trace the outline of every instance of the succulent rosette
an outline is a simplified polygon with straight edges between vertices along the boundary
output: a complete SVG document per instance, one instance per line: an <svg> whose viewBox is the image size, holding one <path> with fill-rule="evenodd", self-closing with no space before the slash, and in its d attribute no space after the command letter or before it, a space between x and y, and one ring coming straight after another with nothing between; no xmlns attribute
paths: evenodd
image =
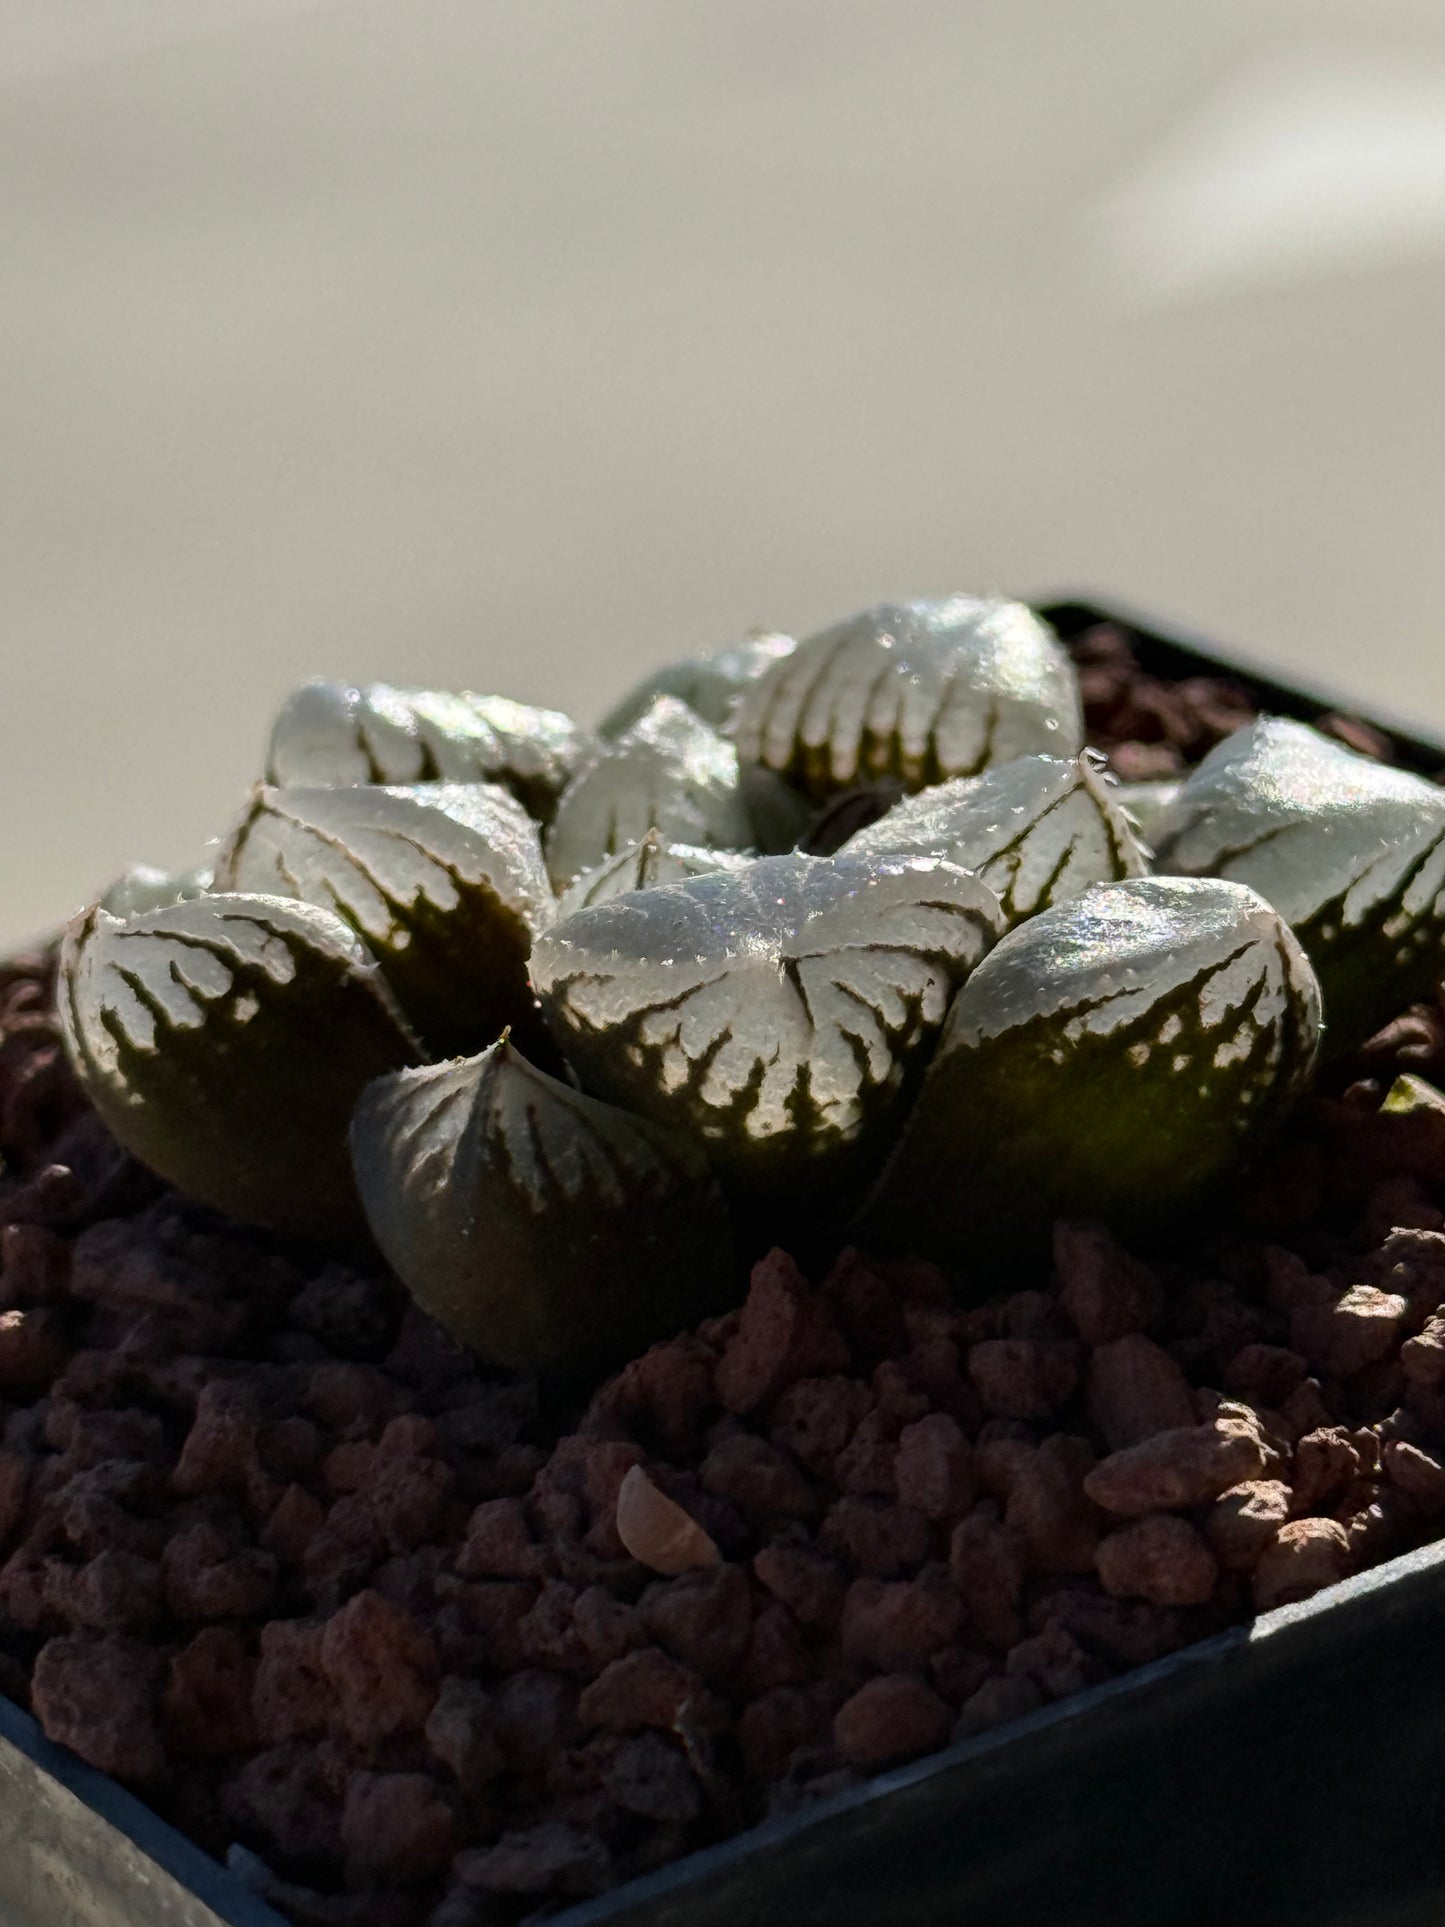
<svg viewBox="0 0 1445 1927"><path fill-rule="evenodd" d="M1445 973L1445 792L1278 719L1237 731L1180 783L1118 786L1083 745L1079 683L1059 640L1028 607L998 598L958 596L871 609L798 644L778 634L666 667L623 697L594 737L561 714L476 694L314 682L287 700L270 739L267 777L205 870L129 872L70 927L59 964L61 1023L75 1070L116 1139L179 1190L251 1224L345 1242L369 1232L415 1300L496 1366L566 1375L596 1371L737 1298L736 1240L789 1231L934 1256L979 1290L991 1260L1030 1260L1057 1215L1144 1226L1204 1195L1254 1150L1307 1088L1324 1018L1332 1048L1347 1047Z"/></svg>

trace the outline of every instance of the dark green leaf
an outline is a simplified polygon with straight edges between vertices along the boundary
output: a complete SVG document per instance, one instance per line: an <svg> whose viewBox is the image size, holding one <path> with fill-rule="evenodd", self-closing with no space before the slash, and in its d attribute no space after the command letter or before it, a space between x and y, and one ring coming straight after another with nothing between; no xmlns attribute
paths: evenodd
<svg viewBox="0 0 1445 1927"><path fill-rule="evenodd" d="M404 1011L437 1055L459 1054L495 1040L509 1024L524 1022L531 1005L526 963L534 935L555 913L535 824L506 790L483 784L438 784L401 788L368 786L310 789L259 789L245 817L217 859L217 887L303 899L333 911L352 927L379 961Z"/></svg>
<svg viewBox="0 0 1445 1927"><path fill-rule="evenodd" d="M515 1369L545 1373L597 1372L725 1306L735 1293L727 1216L698 1151L686 1140L545 1077L504 1039L475 1058L382 1078L362 1096L351 1131L356 1178L376 1240L418 1303L486 1360Z"/></svg>
<svg viewBox="0 0 1445 1927"><path fill-rule="evenodd" d="M1309 1077L1318 1041L1320 995L1307 959L1285 924L1257 894L1238 884L1181 878L1145 878L1097 887L1016 927L972 974L955 1001L916 1107L858 1234L863 1240L970 1265L981 1256L1031 1258L1057 1217L1096 1217L1129 1227L1169 1213L1213 1183L1280 1118Z"/></svg>
<svg viewBox="0 0 1445 1927"><path fill-rule="evenodd" d="M346 1130L361 1088L378 1075L418 1061L420 1053L369 954L340 919L309 905L262 896L214 894L121 920L96 907L79 917L66 934L60 964L59 1013L71 1061L102 1119L125 1148L186 1194L242 1220L279 1230L331 1237L357 1234L362 1221L347 1159Z"/></svg>

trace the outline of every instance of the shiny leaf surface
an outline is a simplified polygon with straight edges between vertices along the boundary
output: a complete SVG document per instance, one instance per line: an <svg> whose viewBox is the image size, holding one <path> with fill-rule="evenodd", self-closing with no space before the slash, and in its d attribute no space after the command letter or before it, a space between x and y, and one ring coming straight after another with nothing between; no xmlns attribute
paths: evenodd
<svg viewBox="0 0 1445 1927"><path fill-rule="evenodd" d="M1057 1217L1098 1217L1123 1226L1148 1223L1198 1195L1277 1122L1304 1085L1314 1062L1319 1030L1319 990L1305 955L1283 921L1256 893L1239 884L1182 878L1145 878L1097 887L1022 924L999 943L959 992L905 1135L858 1230L863 1242L920 1251L967 1266L981 1256L1033 1255Z"/></svg>
<svg viewBox="0 0 1445 1927"><path fill-rule="evenodd" d="M998 895L1011 924L1080 893L1092 884L1144 874L1148 866L1143 846L1120 808L1117 790L1086 756L1066 761L1040 756L1015 759L972 778L956 779L905 799L843 846L848 854L938 854L979 876Z"/></svg>
<svg viewBox="0 0 1445 1927"><path fill-rule="evenodd" d="M703 720L721 731L732 718L747 687L797 647L795 638L776 632L758 631L734 647L674 661L641 680L616 703L598 726L598 734L609 741L619 737L644 715L658 696L669 696L684 702Z"/></svg>
<svg viewBox="0 0 1445 1927"><path fill-rule="evenodd" d="M376 1241L420 1305L484 1358L497 1365L546 1374L596 1370L623 1359L724 1305L735 1291L727 1216L698 1151L684 1139L576 1091L539 1071L505 1039L474 1058L385 1077L370 1086L358 1106L351 1134L357 1182Z"/></svg>
<svg viewBox="0 0 1445 1927"><path fill-rule="evenodd" d="M1414 999L1428 994L1445 974L1445 789L1362 756L1300 723L1266 717L1223 741L1186 782L1158 857L1159 869L1188 875L1218 875L1251 885L1292 925L1319 973L1324 998L1327 1050L1332 1054L1354 1048Z"/></svg>
<svg viewBox="0 0 1445 1927"><path fill-rule="evenodd" d="M654 828L638 843L628 847L581 876L562 893L557 904L558 919L628 892L725 870L738 871L754 860L742 854L669 842Z"/></svg>
<svg viewBox="0 0 1445 1927"><path fill-rule="evenodd" d="M559 892L584 873L639 842L654 828L671 841L740 852L753 846L753 826L734 747L678 700L664 696L656 699L641 720L584 766L563 795L545 842L548 867Z"/></svg>
<svg viewBox="0 0 1445 1927"><path fill-rule="evenodd" d="M849 1172L886 1134L958 987L1003 929L1002 913L991 890L956 867L932 858L792 858L760 859L738 874L716 874L631 894L571 915L538 940L532 977L551 1028L587 1089L698 1139L716 1168L746 1188L778 1189L799 1176Z"/></svg>
<svg viewBox="0 0 1445 1927"><path fill-rule="evenodd" d="M468 1052L495 1040L508 1024L523 1022L531 1006L526 964L535 932L551 920L554 907L535 824L506 790L482 784L434 784L408 788L365 786L307 789L260 789L217 861L218 888L299 898L331 910L351 927L379 960L403 1010L439 1056Z"/></svg>
<svg viewBox="0 0 1445 1927"><path fill-rule="evenodd" d="M1082 719L1076 673L1054 634L1025 604L956 594L939 600L879 605L808 639L748 689L731 729L743 758L778 771L818 798L877 778L897 778L910 792L1032 753L1071 758L1082 748Z"/></svg>
<svg viewBox="0 0 1445 1927"><path fill-rule="evenodd" d="M120 920L97 907L80 916L67 932L60 963L59 1012L69 1055L96 1110L121 1144L177 1189L241 1220L284 1231L343 1237L360 1231L361 1219L347 1157L346 1130L355 1099L371 1078L417 1061L420 1053L368 952L340 919L313 906L255 895L216 894Z"/></svg>
<svg viewBox="0 0 1445 1927"><path fill-rule="evenodd" d="M294 691L274 723L266 764L268 780L281 787L496 782L509 789L538 821L549 822L557 799L590 745L586 733L565 713L519 704L504 697L398 688L382 682L358 686L317 680Z"/></svg>

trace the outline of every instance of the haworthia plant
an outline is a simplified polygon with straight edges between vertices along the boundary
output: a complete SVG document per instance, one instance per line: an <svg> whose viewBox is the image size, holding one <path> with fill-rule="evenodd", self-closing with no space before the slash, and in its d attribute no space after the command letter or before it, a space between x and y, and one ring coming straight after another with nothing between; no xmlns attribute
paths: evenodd
<svg viewBox="0 0 1445 1927"><path fill-rule="evenodd" d="M732 729L742 757L782 773L818 798L872 779L894 777L911 791L1027 754L1077 755L1083 744L1079 689L1070 660L1050 629L1023 603L956 595L936 600L880 605L806 640L747 690Z"/></svg>
<svg viewBox="0 0 1445 1927"><path fill-rule="evenodd" d="M244 1221L282 1231L346 1238L363 1229L347 1155L346 1132L356 1098L371 1079L420 1060L420 1051L368 952L336 916L309 905L259 895L216 894L119 920L96 906L71 925L61 951L59 1013L70 1057L95 1107L120 1144L184 1193Z"/></svg>
<svg viewBox="0 0 1445 1927"><path fill-rule="evenodd" d="M1238 883L1170 877L1101 885L1020 925L996 946L959 992L903 1138L858 1229L863 1241L924 1252L968 1268L985 1255L1029 1257L1056 1217L1086 1216L1134 1227L1175 1209L1214 1182L1276 1123L1300 1091L1314 1063L1320 1024L1320 993L1307 959L1288 927L1259 895Z"/></svg>
<svg viewBox="0 0 1445 1927"><path fill-rule="evenodd" d="M956 779L908 797L843 845L849 855L938 854L980 876L996 893L1011 924L1098 883L1144 874L1149 866L1143 844L1119 805L1117 789L1087 755L1066 761L1043 756L1019 758L971 778Z"/></svg>
<svg viewBox="0 0 1445 1927"><path fill-rule="evenodd" d="M744 1189L776 1193L804 1178L823 1180L854 1171L886 1134L957 989L1003 929L1003 914L991 890L955 866L932 858L791 858L761 859L738 873L710 875L623 896L563 919L538 941L532 975L549 1023L585 1089L692 1136L719 1172Z"/></svg>
<svg viewBox="0 0 1445 1927"><path fill-rule="evenodd" d="M399 688L381 682L358 686L318 680L295 690L275 719L266 761L267 779L277 786L410 785L428 782L497 782L509 789L538 821L549 821L559 796L589 746L587 734L567 715L494 696Z"/></svg>
<svg viewBox="0 0 1445 1927"><path fill-rule="evenodd" d="M62 1029L78 1075L118 1139L180 1190L252 1223L344 1241L371 1229L413 1295L491 1362L535 1371L592 1373L736 1296L728 1234L835 1236L934 1254L980 1289L990 1262L1030 1256L1061 1213L1139 1226L1200 1196L1263 1137L1304 1086L1319 1042L1321 978L1330 1043L1343 1049L1445 976L1445 791L1366 760L1298 725L1267 720L1230 738L1184 783L1116 786L1082 745L1079 685L1052 632L1022 603L958 596L878 607L799 644L776 634L666 668L622 698L593 740L565 716L488 696L312 683L285 704L271 742L269 776L209 873L127 872L68 933L58 974ZM1149 843L1178 875L1148 876Z"/></svg>
<svg viewBox="0 0 1445 1927"><path fill-rule="evenodd" d="M433 1052L444 1056L474 1051L524 1019L532 1007L526 965L535 934L555 912L536 826L513 796L496 785L434 784L409 787L259 788L244 818L217 857L216 882L221 889L294 897L332 910L355 931L378 959L401 1006Z"/></svg>
<svg viewBox="0 0 1445 1927"><path fill-rule="evenodd" d="M630 846L579 877L558 897L557 916L561 918L624 893L724 870L738 871L754 860L742 854L670 842L655 827L638 843Z"/></svg>
<svg viewBox="0 0 1445 1927"><path fill-rule="evenodd" d="M487 1361L527 1371L565 1374L613 1365L735 1298L727 1214L698 1149L687 1139L589 1097L539 1072L505 1039L473 1059L387 1076L369 1087L358 1106L351 1135L358 1186L375 1239L419 1304Z"/></svg>
<svg viewBox="0 0 1445 1927"><path fill-rule="evenodd" d="M1425 995L1445 976L1445 789L1359 755L1301 723L1266 717L1226 739L1203 760L1184 786L1158 857L1159 868L1177 873L1219 875L1251 885L1292 925L1315 965L1323 989L1327 1050L1332 1054L1354 1048L1414 998Z"/></svg>
<svg viewBox="0 0 1445 1927"><path fill-rule="evenodd" d="M741 783L737 753L731 744L674 697L656 698L642 718L586 763L564 793L545 842L548 866L558 891L612 856L640 842L653 827L673 841L742 852L753 846L753 825Z"/></svg>
<svg viewBox="0 0 1445 1927"><path fill-rule="evenodd" d="M598 727L598 734L609 740L621 735L644 715L658 696L670 696L682 701L706 722L721 730L728 724L748 686L797 647L795 639L779 632L757 631L734 647L669 663L633 687L611 708Z"/></svg>

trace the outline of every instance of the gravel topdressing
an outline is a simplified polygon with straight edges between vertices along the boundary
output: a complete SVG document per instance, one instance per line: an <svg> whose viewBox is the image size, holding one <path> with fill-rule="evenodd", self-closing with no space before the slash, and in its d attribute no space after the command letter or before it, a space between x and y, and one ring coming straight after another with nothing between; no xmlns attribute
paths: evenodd
<svg viewBox="0 0 1445 1927"><path fill-rule="evenodd" d="M781 1250L758 1258L742 1309L650 1350L583 1402L481 1372L389 1279L232 1226L165 1191L117 1151L72 1085L51 1024L48 958L0 971L0 1690L253 1882L297 1924L501 1924L594 1891L885 1767L974 1734L1340 1579L1445 1531L1445 1108L1393 1115L1378 1108L1397 1072L1445 1081L1445 1022L1435 1008L1413 1009L1329 1081L1233 1195L1228 1222L1188 1228L1179 1251L1125 1252L1098 1226L1058 1225L1053 1267L979 1309L959 1310L935 1266L834 1253L808 1276ZM1140 674L1120 632L1094 630L1077 644L1093 741L1129 779L1169 774L1249 718L1245 692L1220 678L1165 685ZM1340 722L1352 745L1388 755L1384 739Z"/></svg>

